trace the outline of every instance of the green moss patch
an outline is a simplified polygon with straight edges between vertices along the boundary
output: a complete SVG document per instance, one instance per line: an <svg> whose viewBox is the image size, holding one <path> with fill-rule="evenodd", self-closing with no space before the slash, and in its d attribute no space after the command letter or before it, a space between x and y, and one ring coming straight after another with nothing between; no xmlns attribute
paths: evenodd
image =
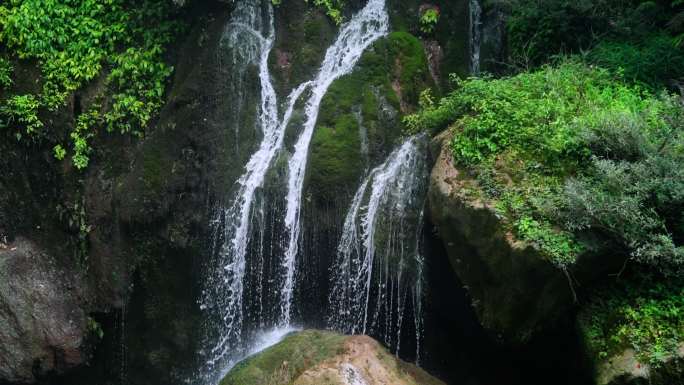
<svg viewBox="0 0 684 385"><path fill-rule="evenodd" d="M315 132L312 141L307 185L323 200L337 196L340 188L349 190L355 186L369 162L374 163L379 159L367 159L361 148L362 140L367 142L369 156L383 157L404 130L398 115L402 109L411 109L416 105L420 91L431 85L425 56L420 41L413 35L403 32L396 32L377 42L362 57L352 73L334 82L323 99Z"/></svg>
<svg viewBox="0 0 684 385"><path fill-rule="evenodd" d="M259 354L240 363L221 381L220 385L259 385L264 384L275 385L288 384L306 370L329 358L344 351L343 343L347 337L330 332L311 330L290 335L281 342Z"/></svg>

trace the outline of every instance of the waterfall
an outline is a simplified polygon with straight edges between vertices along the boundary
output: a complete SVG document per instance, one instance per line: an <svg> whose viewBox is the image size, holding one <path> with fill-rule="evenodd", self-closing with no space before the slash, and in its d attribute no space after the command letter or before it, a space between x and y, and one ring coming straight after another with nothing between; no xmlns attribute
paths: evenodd
<svg viewBox="0 0 684 385"><path fill-rule="evenodd" d="M398 353L407 301L411 301L416 339L416 349L420 348L420 334L422 330L422 307L424 262L421 252L423 207L426 193L427 166L426 159L426 139L422 135L409 138L397 149L391 153L385 162L371 171L356 192L346 217L334 264L331 269L331 287L328 326L333 329L352 334L370 334L378 337Z"/></svg>
<svg viewBox="0 0 684 385"><path fill-rule="evenodd" d="M469 46L470 52L470 69L471 75L478 76L480 73L480 56L481 46L482 24L482 8L479 0L469 0L469 32L470 42Z"/></svg>
<svg viewBox="0 0 684 385"><path fill-rule="evenodd" d="M210 326L216 334L210 352L204 352L208 357L203 375L213 377L239 355L243 330L243 296L245 281L247 247L250 237L253 208L258 189L263 186L266 173L274 157L282 145L286 123L292 113L296 101L306 88L308 83L303 84L292 92L288 100L283 122L279 122L277 100L268 67L268 58L274 42L273 11L268 1L254 0L244 0L237 3L230 22L224 31L223 41L237 51L233 65L235 71L244 72L246 67L257 65L261 91L256 129L261 131L262 139L258 148L246 164L244 172L236 183L237 188L231 205L219 211L214 222L216 229L213 248L215 261L206 282L201 305L202 309L212 308L219 318L218 324Z"/></svg>
<svg viewBox="0 0 684 385"><path fill-rule="evenodd" d="M327 90L334 80L350 72L367 47L387 33L389 22L384 0L369 0L365 7L360 11L346 24L342 28L336 40L327 51L320 69L312 85L311 95L305 106L305 119L302 131L295 145L295 150L289 162L288 185L286 204L285 224L288 235L288 244L282 259L283 275L281 293L280 325L289 325L291 318L296 261L299 245L301 200L309 146L317 119L320 103Z"/></svg>
<svg viewBox="0 0 684 385"><path fill-rule="evenodd" d="M279 335L291 329L292 292L294 287L301 195L308 148L316 121L321 100L334 80L350 72L366 48L387 32L388 19L383 0L372 0L341 29L335 42L329 49L314 80L305 82L292 91L283 106L279 106L268 66L268 60L275 38L271 0L242 0L235 3L235 9L225 30L222 41L234 50L233 63L236 73L245 74L248 67L257 67L260 84L260 102L255 128L262 136L260 144L248 161L241 176L236 183L228 205L218 210L212 224L214 230L212 254L199 307L208 313L205 327L208 335L201 355L205 360L199 374L200 382L213 385L238 360L253 352L254 346L261 344L257 335L245 336L246 329L270 327L268 317L277 318L277 327L268 335ZM297 102L306 93L308 98L304 106L304 121L300 135L288 164L287 210L283 219L287 235L283 234L287 246L283 256L277 249L279 270L277 279L263 276L263 271L250 275L248 262L264 268L265 211L271 209L263 190L267 174L278 154L284 151L284 139ZM257 293L261 293L261 284L267 285L269 293L279 288L277 309L270 309L270 304L263 305L259 298L259 308L248 315L243 297L246 289L258 285ZM247 316L257 324L244 324ZM250 257L261 258L261 263L254 263ZM251 250L250 243L257 243L256 250ZM279 117L279 107L283 107L283 114Z"/></svg>

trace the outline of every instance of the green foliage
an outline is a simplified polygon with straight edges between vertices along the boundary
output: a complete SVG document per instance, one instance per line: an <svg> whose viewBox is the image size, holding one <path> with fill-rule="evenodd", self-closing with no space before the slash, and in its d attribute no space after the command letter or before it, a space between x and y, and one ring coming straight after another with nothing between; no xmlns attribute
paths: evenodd
<svg viewBox="0 0 684 385"><path fill-rule="evenodd" d="M0 56L0 88L7 88L12 85L13 81L12 80L12 73L13 69L10 61Z"/></svg>
<svg viewBox="0 0 684 385"><path fill-rule="evenodd" d="M166 79L171 75L172 69L158 59L163 51L159 44L146 49L130 48L114 57L113 61L116 65L107 79L110 87L115 93L112 97L113 102L110 110L105 115L108 130L113 131L117 129L122 133L133 132L141 135L140 129L145 127L156 112L162 107L165 84Z"/></svg>
<svg viewBox="0 0 684 385"><path fill-rule="evenodd" d="M428 35L433 33L437 24L439 20L440 15L438 10L433 8L425 10L422 14L420 18L420 29L423 33Z"/></svg>
<svg viewBox="0 0 684 385"><path fill-rule="evenodd" d="M566 266L573 263L581 252L582 248L575 240L571 233L553 228L551 224L545 221L538 221L529 216L522 216L516 220L514 227L516 231L522 238L531 242L539 249L549 256L554 263L561 267Z"/></svg>
<svg viewBox="0 0 684 385"><path fill-rule="evenodd" d="M684 162L684 145L682 111L677 100L664 100L658 107L658 116L665 117L664 121L649 121L649 116L631 116L623 114L605 117L583 131L583 141L594 155L585 172L567 180L557 209L552 210L554 216L569 230L578 231L589 229L601 232L639 261L658 267L660 271L668 275L678 275L684 270L684 249L681 245L684 230L682 214L684 210L684 171L681 166Z"/></svg>
<svg viewBox="0 0 684 385"><path fill-rule="evenodd" d="M53 151L54 157L58 160L62 160L65 158L66 154L66 150L59 144L58 144L53 147Z"/></svg>
<svg viewBox="0 0 684 385"><path fill-rule="evenodd" d="M645 109L646 101L642 100L638 91L619 82L614 82L608 72L589 68L577 63L569 62L557 67L547 67L535 72L521 74L515 77L499 79L484 78L463 80L456 79L457 90L441 100L438 105L406 119L407 125L414 130L427 129L434 133L454 123L463 132L455 138L453 145L456 158L461 164L470 165L479 163L508 150L516 152L519 157L531 163L544 166L544 174L563 175L577 168L587 157L587 152L581 146L577 133L580 126L607 110L625 111Z"/></svg>
<svg viewBox="0 0 684 385"><path fill-rule="evenodd" d="M81 114L77 119L76 125L74 129L70 134L74 152L72 159L74 165L79 169L87 167L89 160L89 155L92 150L87 141L94 136L93 127L97 126L101 121L100 115L97 109L93 109L86 113Z"/></svg>
<svg viewBox="0 0 684 385"><path fill-rule="evenodd" d="M681 246L684 229L681 214L684 210L684 173L680 165L684 163L684 140L681 134L684 124L682 109L677 100L666 97L658 98L613 76L607 71L572 62L567 62L556 67L545 67L537 71L502 79L478 78L457 81L457 89L434 105L429 104L418 114L406 117L405 122L411 131L427 130L433 132L450 127L456 131L452 144L455 160L475 175L483 193L498 202L497 208L520 238L528 241L561 267L570 264L584 248L577 240L582 232L591 231L606 240L610 246L629 254L636 260L655 266L666 274L678 274L684 265L684 250Z"/></svg>
<svg viewBox="0 0 684 385"><path fill-rule="evenodd" d="M104 120L77 117L77 125L71 132L74 166L84 168L88 162L87 154L91 151L87 140L93 136L94 126L89 131L84 124L105 122L110 131L116 129L123 133L130 132L140 134L161 106L164 87L172 69L163 62L164 46L170 42L178 25L171 20L172 3L162 0L146 0L138 3L125 0L13 0L0 7L0 40L20 59L32 59L38 61L42 74L42 91L38 94L10 98L1 110L6 119L25 126L25 132L38 141L46 139L55 134L41 129L43 124L35 117L39 109L53 111L65 105L69 95L100 75L103 69L110 70L107 79L108 90L99 97L112 96L100 105L99 113L104 116ZM60 146L55 155L62 156L64 147Z"/></svg>
<svg viewBox="0 0 684 385"><path fill-rule="evenodd" d="M16 95L10 98L2 105L0 105L0 114L10 123L16 123L25 126L25 134L30 136L39 133L43 126L43 124L38 117L38 111L40 104L34 95L28 94L24 95ZM22 133L17 131L16 136L19 141L22 137Z"/></svg>
<svg viewBox="0 0 684 385"><path fill-rule="evenodd" d="M676 39L666 34L657 34L646 38L642 41L635 42L615 41L601 41L588 55L589 60L605 68L615 69L621 72L625 79L649 87L665 84L671 79L675 79L683 74L684 62L684 50L678 49Z"/></svg>
<svg viewBox="0 0 684 385"><path fill-rule="evenodd" d="M678 44L684 34L684 6L681 1L621 0L581 0L577 1L561 0L538 1L534 0L502 0L497 2L508 8L510 15L507 21L508 36L512 64L527 69L549 62L559 55L576 54L587 54L590 63L597 63L614 72L624 70L627 80L635 80L653 87L663 87L669 79L684 76L684 68L681 64L684 57L684 51Z"/></svg>
<svg viewBox="0 0 684 385"><path fill-rule="evenodd" d="M658 367L676 353L678 345L684 342L684 284L681 277L666 281L654 276L632 278L599 291L594 298L582 311L579 317L579 323L587 344L593 354L601 361L627 348L633 348L642 362Z"/></svg>
<svg viewBox="0 0 684 385"><path fill-rule="evenodd" d="M343 18L342 11L344 7L344 2L341 0L313 0L314 5L324 8L327 15L337 24L341 24Z"/></svg>

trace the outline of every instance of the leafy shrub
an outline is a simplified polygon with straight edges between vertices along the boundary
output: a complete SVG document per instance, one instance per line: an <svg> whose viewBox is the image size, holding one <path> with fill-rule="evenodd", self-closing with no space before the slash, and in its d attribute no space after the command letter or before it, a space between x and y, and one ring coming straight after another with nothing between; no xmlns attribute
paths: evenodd
<svg viewBox="0 0 684 385"><path fill-rule="evenodd" d="M12 65L7 59L0 57L0 88L7 88L13 83L11 74L13 70Z"/></svg>
<svg viewBox="0 0 684 385"><path fill-rule="evenodd" d="M69 95L97 77L105 67L110 70L107 81L112 100L102 104L99 112L105 119L92 119L93 115L83 118L77 117L77 124L69 135L72 141L73 163L79 169L87 166L90 149L88 141L94 134L94 127L88 129L83 125L106 122L110 131L115 127L123 133L130 132L140 134L161 106L166 79L171 75L171 69L163 62L164 46L170 42L179 25L172 20L171 12L174 8L171 2L166 0L146 0L138 3L125 0L111 0L104 2L93 0L13 0L0 6L0 40L20 59L34 59L38 61L42 74L42 91L36 95L12 96L0 110L6 121L25 126L24 132L36 140L45 140L51 133L40 129L44 125L37 119L37 111L43 109L53 111L65 105ZM55 155L63 158L65 149L60 145L56 146ZM23 137L19 132L17 138Z"/></svg>
<svg viewBox="0 0 684 385"><path fill-rule="evenodd" d="M593 300L580 312L579 323L589 347L597 359L604 359L626 348L633 348L642 362L658 367L676 352L679 344L684 342L684 283L681 278L668 281L664 281L655 276L648 275L630 278L598 291Z"/></svg>
<svg viewBox="0 0 684 385"><path fill-rule="evenodd" d="M509 15L507 22L509 48L512 64L527 69L548 63L559 55L578 54L588 54L590 61L615 72L622 69L627 80L635 80L653 87L663 87L669 79L684 76L684 68L681 64L684 52L678 45L684 35L684 4L681 0L667 1L637 0L581 0L577 1L561 0L500 0L495 2L507 8Z"/></svg>
<svg viewBox="0 0 684 385"><path fill-rule="evenodd" d="M684 208L684 171L681 166L684 162L684 139L681 133L684 124L678 116L663 126L651 124L647 121L638 117L626 117L622 114L616 117L605 117L601 123L586 129L585 142L595 154L584 174L567 179L556 217L568 229L573 231L589 229L601 232L633 256L636 260L656 266L665 274L674 275L681 273L684 267L684 247L675 244L684 234L682 223ZM660 113L671 117L665 101ZM681 111L675 111L674 115L681 115Z"/></svg>
<svg viewBox="0 0 684 385"><path fill-rule="evenodd" d="M588 57L590 61L603 67L621 71L625 79L653 88L666 83L670 80L684 75L684 50L676 48L676 39L668 35L662 34L656 34L638 42L612 41L602 41L589 53Z"/></svg>
<svg viewBox="0 0 684 385"><path fill-rule="evenodd" d="M684 141L681 134L684 124L682 108L674 98L652 96L642 89L615 78L607 71L571 62L503 79L477 78L457 81L457 89L435 104L424 104L422 112L406 117L405 122L411 131L427 130L434 132L450 127L455 131L452 147L455 160L474 175L489 198L497 202L497 209L518 236L534 245L559 266L567 266L586 248L578 240L581 232L591 231L607 240L606 244L630 254L635 260L658 267L664 274L677 274L684 265L683 237L684 187Z"/></svg>
<svg viewBox="0 0 684 385"><path fill-rule="evenodd" d="M43 124L38 117L38 111L40 104L34 95L27 94L25 95L16 95L8 99L4 105L0 106L0 113L7 119L8 123L17 123L23 125L25 128L25 134L29 135L29 136L40 132L43 126ZM23 134L17 131L16 136L19 141L22 138Z"/></svg>
<svg viewBox="0 0 684 385"><path fill-rule="evenodd" d="M438 10L433 8L425 10L422 14L420 18L420 30L425 34L432 34L439 20L440 15Z"/></svg>

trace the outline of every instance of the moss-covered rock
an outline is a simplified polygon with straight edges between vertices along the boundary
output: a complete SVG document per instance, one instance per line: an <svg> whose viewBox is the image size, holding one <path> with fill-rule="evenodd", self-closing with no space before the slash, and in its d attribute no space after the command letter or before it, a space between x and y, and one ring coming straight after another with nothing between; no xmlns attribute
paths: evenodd
<svg viewBox="0 0 684 385"><path fill-rule="evenodd" d="M303 212L304 254L314 256L321 263L320 268L327 266L326 260L335 254L345 217L353 196L366 172L382 162L396 145L403 132L401 114L412 111L417 104L419 92L433 84L427 66L426 58L419 39L406 32L394 32L376 42L364 53L353 72L335 81L331 86L322 101L317 122L310 146L304 191ZM305 314L318 314L327 306L320 295L310 295L305 302Z"/></svg>
<svg viewBox="0 0 684 385"><path fill-rule="evenodd" d="M426 59L419 40L411 34L404 32L395 32L377 42L363 55L354 72L334 82L322 102L315 132L312 140L309 166L307 172L307 185L310 193L314 199L326 203L341 189L349 194L353 194L356 184L368 167L382 160L403 132L399 114L411 111L416 105L420 91L431 86Z"/></svg>
<svg viewBox="0 0 684 385"><path fill-rule="evenodd" d="M393 31L399 31L408 32L421 37L432 66L433 73L444 87L448 85L448 74L455 73L465 77L469 72L469 0L447 1L437 1L427 2L419 0L388 0L387 4ZM429 8L437 9L440 15L439 20L435 27L434 32L427 34L420 31L420 20L422 11Z"/></svg>
<svg viewBox="0 0 684 385"><path fill-rule="evenodd" d="M313 330L309 330L288 335L283 341L241 362L221 381L221 385L338 385L357 384L378 385L382 384L405 385L440 385L444 384L414 365L402 361L391 354L376 341L366 336L345 336L330 332Z"/></svg>
<svg viewBox="0 0 684 385"><path fill-rule="evenodd" d="M276 7L275 12L275 18L276 38L272 53L269 59L269 64L274 80L276 91L283 100L289 91L303 82L314 77L317 69L323 59L327 48L332 42L336 35L337 27L321 8L303 0L288 0L286 4Z"/></svg>
<svg viewBox="0 0 684 385"><path fill-rule="evenodd" d="M523 344L540 332L571 324L576 299L574 290L575 282L588 285L604 274L620 270L624 259L601 256L601 263L596 262L597 255L582 254L575 264L565 270L558 268L540 251L531 244L517 239L495 209L495 202L487 198L476 180L455 165L450 145L452 134L447 130L432 141L431 154L435 163L432 170L428 194L429 214L443 242L455 273L468 290L473 302L473 306L482 325L506 343Z"/></svg>

